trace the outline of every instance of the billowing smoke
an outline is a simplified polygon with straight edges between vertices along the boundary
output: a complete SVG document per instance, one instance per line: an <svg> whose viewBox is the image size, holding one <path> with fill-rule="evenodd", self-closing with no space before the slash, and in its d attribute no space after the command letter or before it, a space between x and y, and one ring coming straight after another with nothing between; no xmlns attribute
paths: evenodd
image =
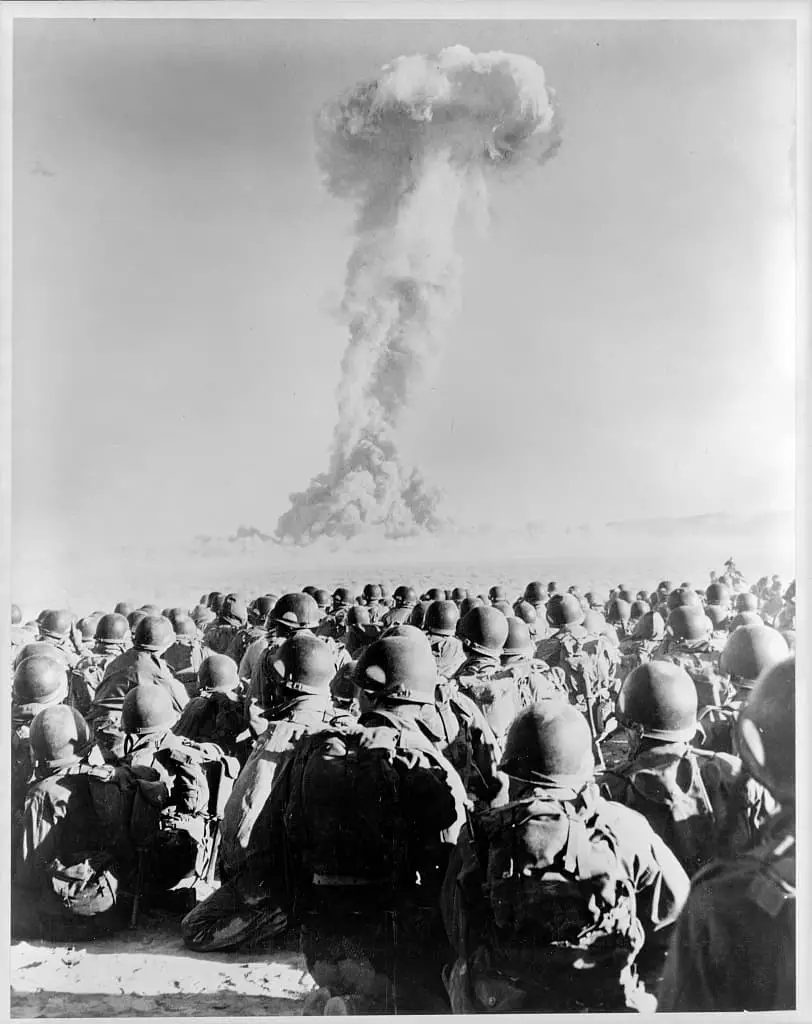
<svg viewBox="0 0 812 1024"><path fill-rule="evenodd" d="M350 330L338 390L338 417L327 471L315 477L305 491L291 495L291 508L278 519L277 537L304 545L322 536L348 538L367 530L396 538L439 527L439 493L401 458L399 441L409 413L436 370L448 324L458 305L461 262L454 242L460 213L487 211L486 173L541 164L555 152L559 142L558 123L542 68L529 58L500 52L477 54L455 45L431 59L421 55L402 57L383 68L376 80L362 83L321 110L316 125L318 160L331 194L356 204L355 241L348 263L342 311Z"/></svg>

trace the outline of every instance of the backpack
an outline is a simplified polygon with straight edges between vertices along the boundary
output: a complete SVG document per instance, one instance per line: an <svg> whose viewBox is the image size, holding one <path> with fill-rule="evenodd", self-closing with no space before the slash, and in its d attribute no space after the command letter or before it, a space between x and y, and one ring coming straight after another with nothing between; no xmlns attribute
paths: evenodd
<svg viewBox="0 0 812 1024"><path fill-rule="evenodd" d="M456 680L461 690L469 696L478 706L500 744L503 744L509 728L521 707L514 673L509 669L498 669L488 676L458 674Z"/></svg>
<svg viewBox="0 0 812 1024"><path fill-rule="evenodd" d="M544 662L534 660L524 665L516 666L510 669L514 676L518 701L521 708L526 708L532 704L561 697L562 693L558 679L549 669Z"/></svg>
<svg viewBox="0 0 812 1024"><path fill-rule="evenodd" d="M474 772L472 731L474 720L471 714L455 697L453 684L441 682L436 685L435 696L435 705L444 735L444 742L443 754L459 775L467 793L470 789L470 781Z"/></svg>
<svg viewBox="0 0 812 1024"><path fill-rule="evenodd" d="M105 852L99 852L73 865L65 865L57 858L48 864L47 871L52 891L70 915L78 917L97 917L112 911L116 904L119 885L112 857Z"/></svg>
<svg viewBox="0 0 812 1024"><path fill-rule="evenodd" d="M203 638L203 642L204 646L214 653L226 654L230 654L230 648L237 632L240 627L226 624L220 624L218 625L213 625L207 628Z"/></svg>
<svg viewBox="0 0 812 1024"><path fill-rule="evenodd" d="M622 803L643 815L657 834L672 851L690 877L716 854L718 831L715 811L700 770L699 757L690 749L679 759L668 753L656 764L638 769L633 764L618 772L608 772L623 779L625 783L625 795L620 799Z"/></svg>
<svg viewBox="0 0 812 1024"><path fill-rule="evenodd" d="M704 642L688 648L675 645L670 648L664 660L669 660L683 668L692 679L697 689L698 705L700 710L707 706L717 706L722 703L725 693L725 685L717 670L719 653L711 648L710 643Z"/></svg>
<svg viewBox="0 0 812 1024"><path fill-rule="evenodd" d="M286 838L300 872L300 889L310 884L352 885L371 884L383 887L392 895L401 896L414 885L418 859L422 887L437 869L440 848L453 824L449 818L434 830L432 822L423 828L433 811L446 816L453 801L449 791L449 776L454 774L450 765L417 730L400 731L395 727L330 729L306 735L297 745L290 768L290 796L285 813ZM419 773L419 796L414 788L404 791L399 768L399 762L424 770Z"/></svg>
<svg viewBox="0 0 812 1024"><path fill-rule="evenodd" d="M307 735L297 746L291 770L291 798L285 815L287 835L292 846L300 852L304 876L324 876L363 880L395 887L405 876L407 826L400 808L400 779L394 764L394 747L386 742L388 730L352 730L330 729Z"/></svg>
<svg viewBox="0 0 812 1024"><path fill-rule="evenodd" d="M592 634L582 637L576 637L569 633L563 633L559 638L560 643L557 667L563 672L566 688L573 703L586 713L591 701L594 727L596 735L601 735L614 713L614 699L613 690L617 655L607 638L600 634Z"/></svg>
<svg viewBox="0 0 812 1024"><path fill-rule="evenodd" d="M644 934L636 912L635 888L619 857L617 839L610 825L603 819L593 794L579 806L568 799L554 796L555 791L537 789L531 796L476 815L473 825L480 864L485 876L484 891L492 923L487 936L492 956L492 965L505 975L522 977L534 987L547 988L570 987L585 966L596 976L608 964L617 978L642 946Z"/></svg>

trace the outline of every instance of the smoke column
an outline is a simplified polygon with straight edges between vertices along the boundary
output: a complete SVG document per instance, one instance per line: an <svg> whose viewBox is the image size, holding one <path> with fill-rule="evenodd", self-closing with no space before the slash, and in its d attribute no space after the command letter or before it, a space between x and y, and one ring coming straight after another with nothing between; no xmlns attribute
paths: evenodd
<svg viewBox="0 0 812 1024"><path fill-rule="evenodd" d="M342 310L349 332L338 389L338 415L328 469L314 478L305 491L291 495L291 508L278 519L277 538L305 545L323 536L348 538L370 531L392 539L440 527L439 491L427 485L417 470L405 465L399 452L399 432L422 389L437 370L447 326L458 305L461 261L455 247L456 226L461 212L487 211L486 175L544 163L559 145L559 127L542 68L529 58L500 52L475 54L463 46L453 46L431 59L421 55L401 57L383 68L376 80L362 83L320 111L316 125L318 161L330 193L356 204L355 243L348 261Z"/></svg>

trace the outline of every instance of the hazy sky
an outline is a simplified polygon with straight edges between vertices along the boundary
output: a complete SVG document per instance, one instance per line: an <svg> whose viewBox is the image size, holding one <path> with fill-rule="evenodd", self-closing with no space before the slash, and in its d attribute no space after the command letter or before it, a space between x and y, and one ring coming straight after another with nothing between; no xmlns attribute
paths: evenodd
<svg viewBox="0 0 812 1024"><path fill-rule="evenodd" d="M441 375L422 403L408 445L428 478L446 488L448 511L468 521L518 522L548 518L572 522L787 507L792 504L794 406L792 297L794 27L781 22L527 22L107 21L16 21L14 47L13 539L16 563L29 551L114 543L118 536L156 538L231 531L241 522L272 529L288 498L326 465L344 331L335 318L351 243L351 210L322 189L313 156L313 117L320 104L398 55L462 42L473 50L502 49L527 54L543 65L564 113L565 140L555 160L517 184L493 189L489 237L466 237L462 311L449 337Z"/></svg>

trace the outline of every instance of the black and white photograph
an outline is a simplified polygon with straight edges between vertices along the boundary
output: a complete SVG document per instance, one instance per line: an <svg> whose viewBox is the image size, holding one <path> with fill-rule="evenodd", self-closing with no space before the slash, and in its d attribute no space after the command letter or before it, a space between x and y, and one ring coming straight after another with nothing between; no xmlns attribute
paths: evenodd
<svg viewBox="0 0 812 1024"><path fill-rule="evenodd" d="M768 1013L800 1021L809 1005L796 900L796 834L809 830L807 799L796 800L796 748L803 764L809 695L795 695L796 638L809 574L803 528L807 345L809 5L805 3L253 3L0 3L2 246L0 269L0 565L10 621L5 664L9 746L4 888L11 1018L213 1018L399 1014Z"/></svg>

